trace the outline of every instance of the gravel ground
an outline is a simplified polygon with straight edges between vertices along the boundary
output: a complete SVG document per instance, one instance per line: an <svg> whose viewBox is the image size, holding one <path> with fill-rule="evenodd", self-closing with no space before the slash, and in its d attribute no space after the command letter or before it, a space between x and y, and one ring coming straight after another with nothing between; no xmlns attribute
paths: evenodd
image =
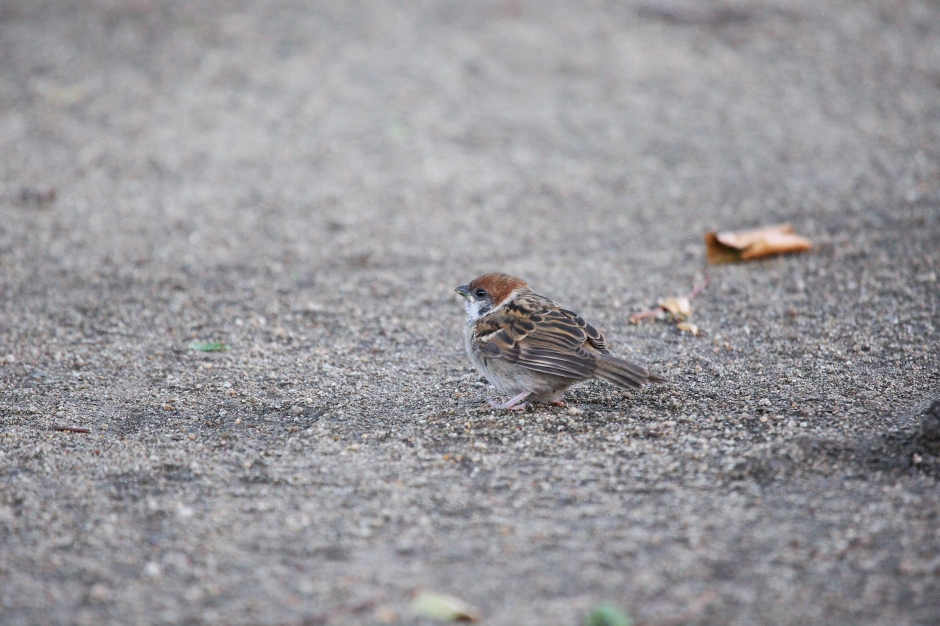
<svg viewBox="0 0 940 626"><path fill-rule="evenodd" d="M940 408L927 412L940 391L940 7L935 1L669 3L599 2L4 1L0 14L0 615L3 624L419 624L407 609L415 588L452 593L477 606L487 625L576 625L600 601L613 601L643 625L940 624ZM630 394L596 382L572 390L569 409L546 407L509 414L484 408L493 391L468 364L461 345L464 314L454 287L492 269L511 272L603 329L614 350L676 381ZM703 233L785 221L815 241L813 253L710 269L711 284L694 302L698 337L656 320L632 325L629 316L702 281ZM191 341L226 343L229 350L206 354L188 347Z"/></svg>

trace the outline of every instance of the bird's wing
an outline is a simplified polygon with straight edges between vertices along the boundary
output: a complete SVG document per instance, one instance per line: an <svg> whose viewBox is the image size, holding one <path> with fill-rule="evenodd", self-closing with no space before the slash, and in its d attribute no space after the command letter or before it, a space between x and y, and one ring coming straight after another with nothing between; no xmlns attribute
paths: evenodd
<svg viewBox="0 0 940 626"><path fill-rule="evenodd" d="M586 342L595 350L603 354L610 354L609 350L607 347L605 338L599 331L573 311L560 309L563 314L573 319L576 324L583 329L586 337Z"/></svg>
<svg viewBox="0 0 940 626"><path fill-rule="evenodd" d="M568 378L583 379L592 377L596 364L596 353L608 354L603 336L592 326L575 313L559 308L549 301L541 298L537 300L513 301L477 322L477 344L484 357L503 360L537 372Z"/></svg>

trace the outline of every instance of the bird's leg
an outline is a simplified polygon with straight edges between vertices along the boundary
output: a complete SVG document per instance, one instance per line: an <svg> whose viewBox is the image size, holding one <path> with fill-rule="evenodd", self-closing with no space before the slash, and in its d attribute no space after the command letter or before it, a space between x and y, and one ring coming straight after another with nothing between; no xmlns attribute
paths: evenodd
<svg viewBox="0 0 940 626"><path fill-rule="evenodd" d="M521 393L502 404L496 403L493 401L488 401L489 406L494 409L505 410L518 410L523 409L528 405L524 404L519 405L519 403L531 394L531 392L527 391Z"/></svg>
<svg viewBox="0 0 940 626"><path fill-rule="evenodd" d="M559 407L566 408L568 405L566 401L562 400L555 400L549 403L551 404L551 405Z"/></svg>

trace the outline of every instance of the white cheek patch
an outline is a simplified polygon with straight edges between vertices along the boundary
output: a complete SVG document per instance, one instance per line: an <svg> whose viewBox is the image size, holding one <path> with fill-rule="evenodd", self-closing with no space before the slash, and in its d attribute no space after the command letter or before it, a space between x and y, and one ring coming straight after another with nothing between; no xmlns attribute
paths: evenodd
<svg viewBox="0 0 940 626"><path fill-rule="evenodd" d="M473 320L477 319L488 312L491 309L487 302L483 301L468 300L465 304L467 314L469 319Z"/></svg>

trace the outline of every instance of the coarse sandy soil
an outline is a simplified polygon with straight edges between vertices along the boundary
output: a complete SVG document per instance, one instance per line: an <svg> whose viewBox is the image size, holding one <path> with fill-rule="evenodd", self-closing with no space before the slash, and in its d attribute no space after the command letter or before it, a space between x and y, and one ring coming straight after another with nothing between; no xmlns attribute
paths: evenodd
<svg viewBox="0 0 940 626"><path fill-rule="evenodd" d="M580 625L592 607L607 600L630 612L638 625L940 624L940 406L940 306L940 4L927 0L673 2L0 0L0 624L424 624L408 610L415 589L451 593L475 605L486 626ZM629 394L598 381L571 390L568 407L494 413L484 403L495 395L462 353L464 314L454 287L492 269L511 272L604 330L612 350L676 381ZM703 281L704 232L788 222L816 244L810 253L709 269L710 284L693 302L697 337L661 319L631 324L628 317ZM225 352L197 352L193 342L224 342Z"/></svg>

